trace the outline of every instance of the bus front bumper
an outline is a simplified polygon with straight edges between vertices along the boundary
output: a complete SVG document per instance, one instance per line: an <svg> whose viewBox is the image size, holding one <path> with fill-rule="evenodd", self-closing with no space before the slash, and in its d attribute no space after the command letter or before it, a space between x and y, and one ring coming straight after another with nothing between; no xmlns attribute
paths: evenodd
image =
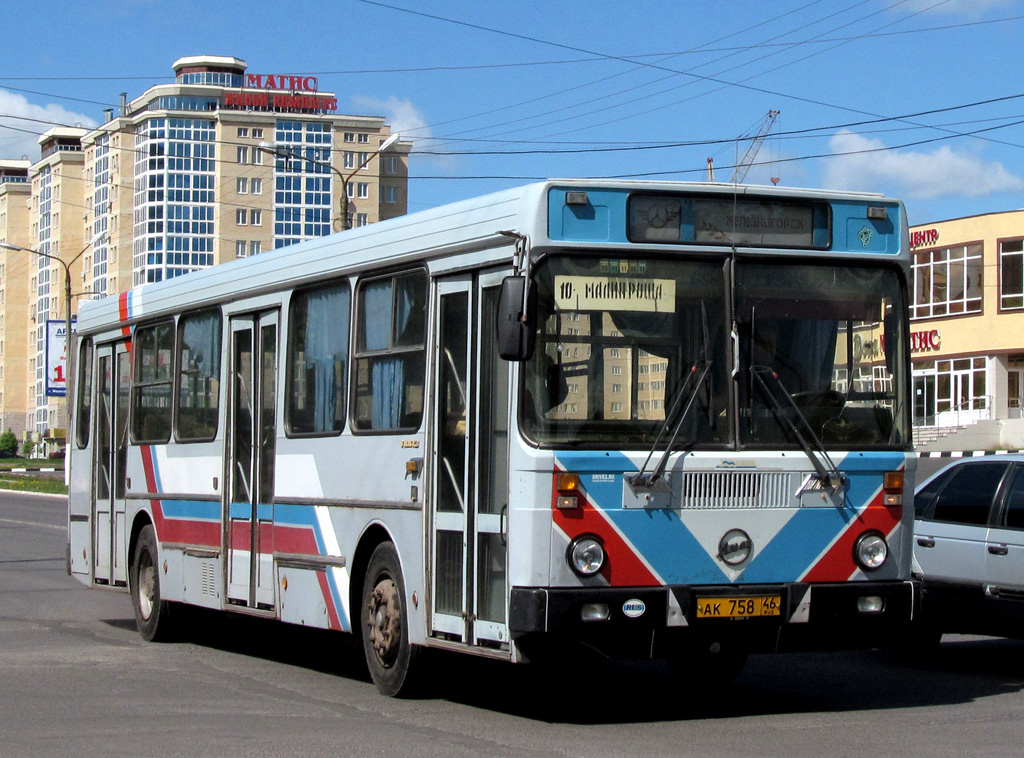
<svg viewBox="0 0 1024 758"><path fill-rule="evenodd" d="M545 639L578 642L602 649L609 644L637 647L647 657L659 657L658 648L680 641L727 639L753 652L761 652L882 647L897 643L917 615L920 603L920 584L913 580L902 581L722 586L681 586L646 588L512 588L508 622L512 638L522 645Z"/></svg>

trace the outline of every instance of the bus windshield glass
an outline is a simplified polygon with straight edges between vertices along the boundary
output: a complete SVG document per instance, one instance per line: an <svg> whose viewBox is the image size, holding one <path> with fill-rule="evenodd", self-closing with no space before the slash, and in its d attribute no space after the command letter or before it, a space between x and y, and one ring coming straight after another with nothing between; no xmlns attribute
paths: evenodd
<svg viewBox="0 0 1024 758"><path fill-rule="evenodd" d="M600 445L633 448L674 436L680 449L800 448L800 436L833 449L904 448L909 440L902 367L905 357L902 290L896 270L855 264L762 263L747 259L612 259L554 255L544 258L533 270L538 306L538 342L533 356L524 366L522 414L524 432L537 443L558 446Z"/></svg>

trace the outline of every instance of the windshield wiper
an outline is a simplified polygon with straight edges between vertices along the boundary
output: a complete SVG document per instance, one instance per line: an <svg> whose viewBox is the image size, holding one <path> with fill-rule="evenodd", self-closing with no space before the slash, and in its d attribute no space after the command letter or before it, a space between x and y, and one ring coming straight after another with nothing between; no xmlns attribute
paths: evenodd
<svg viewBox="0 0 1024 758"><path fill-rule="evenodd" d="M693 363L668 412L645 462L637 474L625 477L627 482L634 494L639 490L652 491L669 491L670 487L664 475L668 460L674 449L687 417L701 388L709 376L711 361ZM659 446L660 441L685 401L685 406L673 428L671 436L657 464L650 473L646 472Z"/></svg>
<svg viewBox="0 0 1024 758"><path fill-rule="evenodd" d="M780 422L784 422L797 441L814 468L819 481L833 493L845 483L845 476L837 469L814 430L797 406L792 396L785 387L775 371L766 366L750 366L750 373L771 405L773 413ZM805 436L790 415L786 413L776 393L765 379L766 375L786 401L793 414L800 422L810 441Z"/></svg>

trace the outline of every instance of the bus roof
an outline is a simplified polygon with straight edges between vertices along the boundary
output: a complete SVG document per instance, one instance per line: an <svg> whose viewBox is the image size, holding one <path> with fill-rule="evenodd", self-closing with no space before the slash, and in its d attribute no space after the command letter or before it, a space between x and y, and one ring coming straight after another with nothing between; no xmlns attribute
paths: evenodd
<svg viewBox="0 0 1024 758"><path fill-rule="evenodd" d="M117 296L81 303L76 330L80 335L223 302L366 270L406 264L441 255L493 249L495 261L511 257L512 241L500 232L510 230L530 234L533 246L547 243L547 193L553 187L586 190L717 193L860 202L885 199L879 194L709 183L576 179L552 179L469 199L269 251L160 282L142 285Z"/></svg>

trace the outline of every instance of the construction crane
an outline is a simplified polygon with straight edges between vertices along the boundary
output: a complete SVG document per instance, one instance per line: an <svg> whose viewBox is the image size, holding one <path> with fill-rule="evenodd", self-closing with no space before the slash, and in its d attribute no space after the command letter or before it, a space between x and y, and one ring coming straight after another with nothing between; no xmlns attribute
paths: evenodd
<svg viewBox="0 0 1024 758"><path fill-rule="evenodd" d="M742 183L758 152L780 112L779 110L769 110L765 118L759 127L743 157L737 164L730 183Z"/></svg>

